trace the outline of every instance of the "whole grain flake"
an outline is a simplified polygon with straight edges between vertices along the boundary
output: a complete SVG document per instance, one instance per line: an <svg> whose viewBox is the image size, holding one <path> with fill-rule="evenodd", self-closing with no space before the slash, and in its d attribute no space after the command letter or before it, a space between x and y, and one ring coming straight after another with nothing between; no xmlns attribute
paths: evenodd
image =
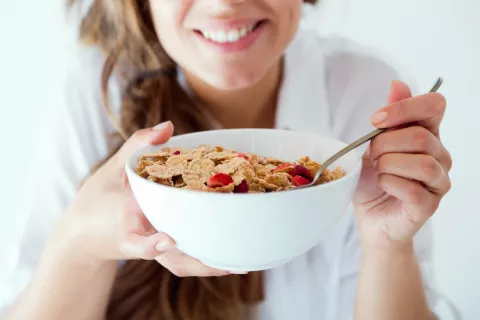
<svg viewBox="0 0 480 320"><path fill-rule="evenodd" d="M279 192L292 189L310 182L320 168L320 164L312 160L307 156L301 158L294 162L286 162L270 157L263 157L249 152L239 152L219 146L201 145L196 148L190 149L166 147L156 153L148 153L140 156L137 164L136 173L142 177L152 182L172 187L198 191L225 193L256 193ZM327 169L322 173L318 185L342 178L346 173L338 166L333 172Z"/></svg>

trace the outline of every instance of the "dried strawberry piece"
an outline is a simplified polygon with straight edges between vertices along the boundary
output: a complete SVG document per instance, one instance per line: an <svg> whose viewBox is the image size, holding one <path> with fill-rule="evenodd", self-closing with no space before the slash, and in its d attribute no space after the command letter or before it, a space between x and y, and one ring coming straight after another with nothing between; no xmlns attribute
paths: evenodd
<svg viewBox="0 0 480 320"><path fill-rule="evenodd" d="M277 166L274 170L273 168L273 172L282 171L287 171L284 169L290 168L288 167L293 167L293 164L289 163L287 163Z"/></svg>
<svg viewBox="0 0 480 320"><path fill-rule="evenodd" d="M177 150L178 151L173 152L173 155L180 155L181 152Z"/></svg>
<svg viewBox="0 0 480 320"><path fill-rule="evenodd" d="M292 178L292 183L293 185L298 187L301 186L306 185L311 183L312 182L308 180L302 176L298 175Z"/></svg>
<svg viewBox="0 0 480 320"><path fill-rule="evenodd" d="M238 153L237 156L246 159L244 160L249 160L249 157L243 153Z"/></svg>
<svg viewBox="0 0 480 320"><path fill-rule="evenodd" d="M218 173L208 179L207 183L207 187L214 188L227 186L235 181L233 179L230 175L222 173Z"/></svg>
<svg viewBox="0 0 480 320"><path fill-rule="evenodd" d="M303 166L300 165L296 165L290 173L291 176L293 177L300 176L310 181L310 183L313 179L313 178L309 170Z"/></svg>
<svg viewBox="0 0 480 320"><path fill-rule="evenodd" d="M248 193L249 189L249 187L248 182L244 179L239 185L235 187L233 192L236 193Z"/></svg>

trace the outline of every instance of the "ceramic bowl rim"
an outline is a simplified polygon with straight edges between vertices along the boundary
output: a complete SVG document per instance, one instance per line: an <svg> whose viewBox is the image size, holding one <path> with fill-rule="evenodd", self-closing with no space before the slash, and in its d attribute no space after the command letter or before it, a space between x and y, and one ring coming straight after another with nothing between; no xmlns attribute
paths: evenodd
<svg viewBox="0 0 480 320"><path fill-rule="evenodd" d="M172 137L167 143L155 146L150 145L142 148L131 154L127 159L125 163L125 169L128 174L144 181L143 183L161 191L172 192L179 194L216 198L245 197L278 197L285 193L280 192L258 193L230 193L208 192L178 188L162 185L148 180L138 175L132 166L133 160L146 150L159 149L166 145L170 145L178 139L187 139L193 136L210 135L221 133L226 131L236 133L275 132L279 132L295 134L303 136L307 136L335 142L346 146L347 144L339 140L335 139L319 134L295 130L295 131L280 129L219 129L213 130L190 133ZM362 161L357 149L350 152L355 154L357 159L357 163L351 171L341 178L327 183L312 187L289 190L288 193L304 193L315 191L319 191L342 183L346 180L354 178L355 174L361 170L362 165Z"/></svg>

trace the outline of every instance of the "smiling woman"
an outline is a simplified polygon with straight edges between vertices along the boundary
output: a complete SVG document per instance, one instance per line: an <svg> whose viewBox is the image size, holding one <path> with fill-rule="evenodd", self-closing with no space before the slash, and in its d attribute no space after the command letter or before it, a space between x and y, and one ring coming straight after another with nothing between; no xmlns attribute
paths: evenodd
<svg viewBox="0 0 480 320"><path fill-rule="evenodd" d="M108 107L107 83L116 65L128 65L139 71L176 70L176 64L180 65L192 91L196 92L196 98L189 95L172 76L137 78L132 81L122 100L121 119L118 123L110 109L110 115L121 135L126 139L139 129L155 125L169 119L174 122L176 134L206 130L212 127L211 114L216 114L215 121L227 126L235 111L229 108L228 112L218 112L216 98L209 93L213 87L229 91L246 91L255 83L257 88L252 94L261 90L266 92L264 100L273 102L282 70L281 57L296 33L301 15L301 1L240 1L241 5L233 6L226 0L213 7L208 1L128 1L96 1L84 20L81 29L81 38L85 43L100 46L108 56L103 72L104 98ZM240 319L246 311L245 307L254 305L263 299L263 277L261 272L217 278L178 278L155 261L130 261L120 270L114 285L108 313L110 319L149 319L148 313L160 319L211 320ZM246 118L246 123L240 126L272 126L273 122L253 123ZM314 5L318 0L305 0ZM271 78L279 78L272 83Z"/></svg>
<svg viewBox="0 0 480 320"><path fill-rule="evenodd" d="M83 21L81 28L81 38L84 43L100 46L108 56L102 77L105 101L107 84L118 60L138 71L174 71L178 63L185 71L189 84L198 97L191 97L180 87L174 77L158 77L146 78L141 76L132 80L129 88L123 98L122 118L117 127L119 133L125 138L138 129L153 125L167 119L175 121L177 134L208 129L212 123L210 113L215 113L218 102L206 92L212 86L228 90L243 89L259 81L258 90L267 90L264 100L272 100L276 94L278 83L263 85L281 73L279 59L294 36L300 19L301 1L268 1L236 7L233 12L231 8L211 7L203 1L149 1L127 1L123 2L105 1L95 1L92 8ZM216 120L227 122L232 115L223 113L224 118ZM247 126L262 126L266 123L252 123L251 118ZM240 39L234 42L229 40L236 36L237 31ZM318 0L305 0L313 5ZM204 105L199 109L200 97ZM72 5L76 0L68 0ZM256 42L255 46L248 50Z"/></svg>
<svg viewBox="0 0 480 320"><path fill-rule="evenodd" d="M230 320L250 319L355 320L430 320L437 296L428 281L428 240L413 246L413 238L431 216L450 187L451 158L439 139L439 128L446 106L443 96L437 93L413 97L408 85L400 81L398 73L382 61L344 40L322 38L315 31L299 27L307 4L300 0L95 0L80 25L80 37L83 43L72 63L61 106L55 110L53 125L46 128L50 150L39 155L49 171L36 169L28 179L33 185L32 200L24 211L28 218L21 244L17 244L20 258L11 282L12 291L19 292L18 283L29 283L5 319ZM371 131L372 124L378 128L397 127L374 138L365 157L352 205L325 240L281 266L240 275L230 262L224 270L215 269L181 251L181 236L158 231L146 217L126 178L125 163L132 154L148 145L164 145L175 134L230 128L291 128L348 142ZM263 227L280 221L255 215L248 230L256 233L254 238L243 233L231 241L277 255L277 241L266 248L268 236ZM220 230L216 222L234 217L228 211L209 222L209 237L241 264L250 262L235 252L221 234L238 228ZM291 220L275 239L287 242L298 232L296 201L286 201L284 214ZM191 215L197 219L185 233L207 225L208 202ZM159 227L182 209L162 200ZM303 203L307 217L323 218L318 207ZM293 142L299 156L305 154L303 138ZM200 182L215 172L191 175ZM317 234L318 223L309 223L312 236ZM277 213L260 201L270 216ZM241 140L256 153L250 139ZM69 0L70 7L83 0ZM239 174L240 166L228 173Z"/></svg>

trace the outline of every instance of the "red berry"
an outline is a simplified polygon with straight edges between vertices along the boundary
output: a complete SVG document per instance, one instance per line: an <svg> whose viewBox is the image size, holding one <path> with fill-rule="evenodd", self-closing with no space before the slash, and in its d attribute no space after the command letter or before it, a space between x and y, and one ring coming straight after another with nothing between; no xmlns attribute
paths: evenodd
<svg viewBox="0 0 480 320"><path fill-rule="evenodd" d="M292 177L292 184L297 187L305 185L310 184L310 181L303 177L299 175Z"/></svg>
<svg viewBox="0 0 480 320"><path fill-rule="evenodd" d="M173 152L173 155L179 155L181 152L177 150L178 151Z"/></svg>
<svg viewBox="0 0 480 320"><path fill-rule="evenodd" d="M233 178L229 175L227 174L219 173L209 178L207 182L207 186L211 188L214 188L226 186L234 182Z"/></svg>
<svg viewBox="0 0 480 320"><path fill-rule="evenodd" d="M249 160L249 157L246 155L242 153L238 153L238 155L236 156L244 158L245 160Z"/></svg>
<svg viewBox="0 0 480 320"><path fill-rule="evenodd" d="M236 193L248 193L249 189L248 182L245 180L243 180L239 185L235 187L233 192Z"/></svg>
<svg viewBox="0 0 480 320"><path fill-rule="evenodd" d="M290 173L290 174L292 177L299 176L303 177L311 182L313 179L313 178L309 170L306 168L300 165L296 165Z"/></svg>

